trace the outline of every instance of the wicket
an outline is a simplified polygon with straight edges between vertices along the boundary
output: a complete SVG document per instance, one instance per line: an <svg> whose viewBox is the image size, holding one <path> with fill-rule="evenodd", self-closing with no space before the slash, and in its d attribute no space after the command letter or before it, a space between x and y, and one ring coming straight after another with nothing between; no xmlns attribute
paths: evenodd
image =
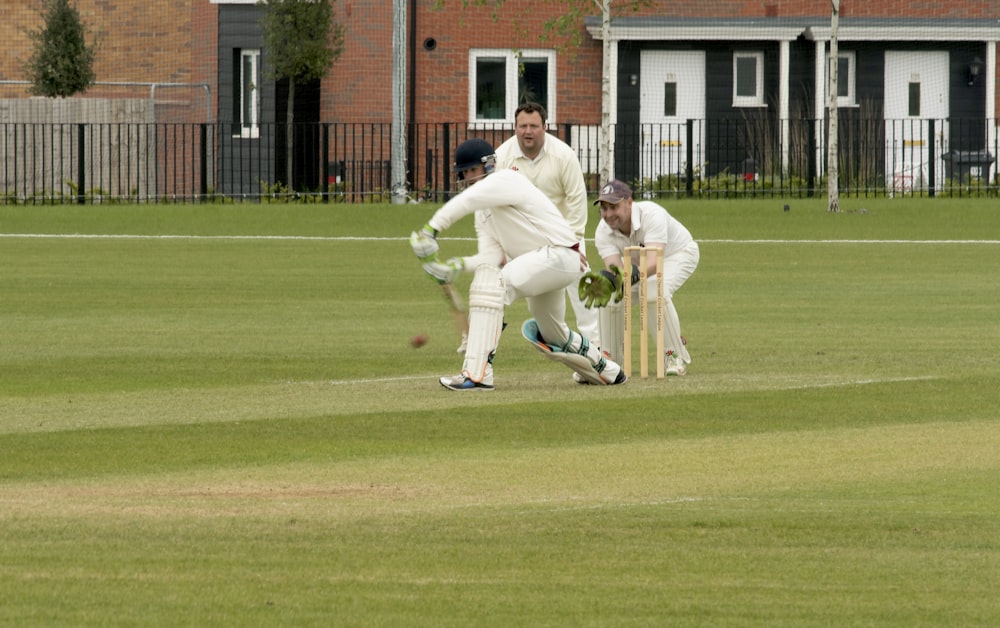
<svg viewBox="0 0 1000 628"><path fill-rule="evenodd" d="M657 379L664 379L664 326L665 300L663 284L663 257L661 249L642 246L629 246L624 249L624 280L629 283L632 272L632 253L638 253L640 317L640 378L649 378L648 353L647 275L648 262L647 255L651 254L655 261L657 283L656 304L656 333ZM632 331L631 313L632 301L630 285L625 287L623 296L624 308L624 337L622 366L627 377L631 376L632 364Z"/></svg>

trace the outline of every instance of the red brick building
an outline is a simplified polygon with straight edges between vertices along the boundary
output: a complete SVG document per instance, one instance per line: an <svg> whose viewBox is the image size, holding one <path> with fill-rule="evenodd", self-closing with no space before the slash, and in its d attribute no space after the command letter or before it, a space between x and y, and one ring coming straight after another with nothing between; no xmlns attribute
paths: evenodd
<svg viewBox="0 0 1000 628"><path fill-rule="evenodd" d="M694 166L713 173L789 169L796 153L823 156L827 72L822 61L830 39L830 0L776 0L662 1L635 12L618 0L612 24L612 121L616 124L614 165L617 174L638 180L674 175ZM511 113L525 91L546 103L554 129L579 147L587 171L597 171L593 131L601 116L601 24L596 14L576 24L573 35L544 38L547 22L566 9L558 3L508 0L498 8L462 7L462 0L406 0L407 60L406 119L411 131L411 187L437 186L446 150L416 137L438 131L427 125L452 124L445 142L494 128L500 136L508 132ZM938 166L910 153L939 137L938 158L952 150L995 149L998 96L997 43L1000 39L1000 1L841 0L839 47L842 76L838 101L847 122L859 118L948 120L931 127L886 132L877 166L888 177L935 174ZM230 125L234 132L221 133L220 173L241 168L237 155L248 155L272 177L280 171L281 141L257 129L283 120L282 88L261 78L267 59L259 28L257 0L75 0L84 23L99 36L97 81L89 95L116 95L129 90L134 97L157 99L158 117ZM391 0L335 0L335 19L345 26L345 50L324 79L300 91L299 122L386 126L392 117L393 15ZM20 65L30 49L24 29L40 27L38 15L29 3L7 1L0 34L9 52L0 62L0 97L24 97ZM385 147L384 135L367 136L352 125L349 131L333 126L331 139L317 135L308 150L327 145L327 156L339 167L354 159L346 147L353 142ZM724 122L736 119L757 130L718 134ZM384 162L386 152L364 157L368 163ZM312 171L302 174L310 182L329 174ZM812 120L812 126L795 127L796 120ZM660 125L654 134L643 125Z"/></svg>

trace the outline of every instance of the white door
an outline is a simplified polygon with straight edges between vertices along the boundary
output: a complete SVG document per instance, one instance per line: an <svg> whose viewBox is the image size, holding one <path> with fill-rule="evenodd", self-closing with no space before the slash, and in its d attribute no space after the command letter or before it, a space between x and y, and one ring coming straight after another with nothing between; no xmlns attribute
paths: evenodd
<svg viewBox="0 0 1000 628"><path fill-rule="evenodd" d="M949 85L948 78L949 53L944 51L885 51L885 95L886 171L890 178L889 185L892 192L905 192L927 188L931 168L934 168L936 187L940 187L945 179L944 156L948 149ZM928 148L933 144L935 157L934 164L927 163ZM934 121L932 136L930 120Z"/></svg>
<svg viewBox="0 0 1000 628"><path fill-rule="evenodd" d="M702 167L704 150L703 144L705 108L705 53L701 51L642 51L640 60L641 82L640 93L641 151L641 177L655 179L662 175L675 175L685 173L687 165L687 119L694 120L693 142L694 168Z"/></svg>

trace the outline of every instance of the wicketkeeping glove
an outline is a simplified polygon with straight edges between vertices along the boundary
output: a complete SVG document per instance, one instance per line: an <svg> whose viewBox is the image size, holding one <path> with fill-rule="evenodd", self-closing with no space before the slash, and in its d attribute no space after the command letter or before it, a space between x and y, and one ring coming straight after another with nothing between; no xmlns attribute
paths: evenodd
<svg viewBox="0 0 1000 628"><path fill-rule="evenodd" d="M410 238L411 247L418 259L423 262L427 262L436 261L439 248L436 238L437 232L429 224L425 224L421 230L412 232Z"/></svg>
<svg viewBox="0 0 1000 628"><path fill-rule="evenodd" d="M578 296L587 308L604 307L614 298L615 303L621 302L624 295L624 277L621 269L613 265L608 269L597 272L591 271L582 276L578 285Z"/></svg>
<svg viewBox="0 0 1000 628"><path fill-rule="evenodd" d="M422 267L425 272L434 280L441 285L453 283L464 269L464 263L462 258L454 257L443 263L439 261L435 261L425 262Z"/></svg>

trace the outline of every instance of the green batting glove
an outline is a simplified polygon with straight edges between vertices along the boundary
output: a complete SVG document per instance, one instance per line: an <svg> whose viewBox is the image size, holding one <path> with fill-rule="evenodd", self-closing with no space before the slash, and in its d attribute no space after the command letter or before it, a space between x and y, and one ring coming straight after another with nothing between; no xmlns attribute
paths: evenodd
<svg viewBox="0 0 1000 628"><path fill-rule="evenodd" d="M410 240L411 247L414 253L421 262L427 262L436 261L439 248L436 238L437 232L428 223L419 231L415 231L411 233Z"/></svg>
<svg viewBox="0 0 1000 628"><path fill-rule="evenodd" d="M453 283L464 269L464 263L462 259L457 257L447 260L446 262L434 261L424 263L422 267L425 272L436 282L441 285Z"/></svg>

